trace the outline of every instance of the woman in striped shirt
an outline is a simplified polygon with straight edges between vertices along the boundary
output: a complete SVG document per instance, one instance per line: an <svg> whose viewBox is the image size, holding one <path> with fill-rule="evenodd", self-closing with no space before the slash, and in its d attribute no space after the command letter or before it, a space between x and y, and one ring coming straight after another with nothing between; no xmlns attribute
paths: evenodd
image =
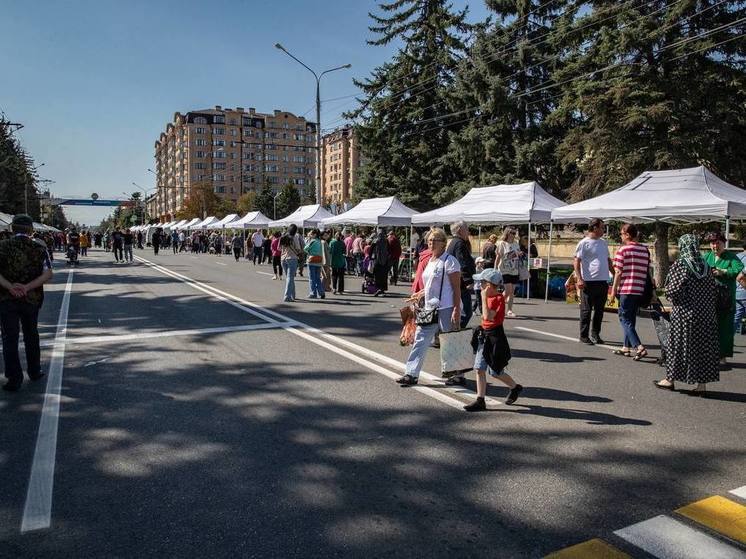
<svg viewBox="0 0 746 559"><path fill-rule="evenodd" d="M614 296L620 299L618 314L624 334L624 342L622 348L614 351L615 354L630 356L634 353L634 360L638 361L648 354L636 331L636 320L637 314L645 288L650 261L650 255L648 249L643 245L637 242L638 232L636 225L627 223L621 227L621 237L624 244L616 252L613 263L615 271L612 289Z"/></svg>

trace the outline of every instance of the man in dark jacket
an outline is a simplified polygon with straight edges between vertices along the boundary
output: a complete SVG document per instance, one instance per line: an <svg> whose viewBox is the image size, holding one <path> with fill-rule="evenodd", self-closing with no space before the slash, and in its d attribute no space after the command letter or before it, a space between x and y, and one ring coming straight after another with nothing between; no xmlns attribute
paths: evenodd
<svg viewBox="0 0 746 559"><path fill-rule="evenodd" d="M453 236L447 248L446 252L454 257L458 260L461 267L461 302L462 314L460 324L460 328L465 328L471 319L473 312L472 301L473 281L472 276L476 274L476 267L474 259L472 255L468 227L466 223L462 221L458 221L450 225L451 236ZM465 384L465 379L463 374L452 376L446 381L445 385L457 385L461 386Z"/></svg>
<svg viewBox="0 0 746 559"><path fill-rule="evenodd" d="M46 248L43 243L32 240L33 222L30 216L19 214L14 217L11 226L14 236L0 243L0 327L2 331L3 357L6 377L8 381L2 388L7 391L17 391L23 383L23 375L19 355L19 337L21 329L23 330L28 375L31 380L38 380L44 376L41 370L38 325L38 314L43 301L43 286L52 276L51 264Z"/></svg>

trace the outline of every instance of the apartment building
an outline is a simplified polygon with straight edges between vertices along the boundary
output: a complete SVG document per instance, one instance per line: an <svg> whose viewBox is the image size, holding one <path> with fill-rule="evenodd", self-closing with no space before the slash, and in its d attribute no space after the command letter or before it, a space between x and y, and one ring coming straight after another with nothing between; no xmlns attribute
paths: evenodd
<svg viewBox="0 0 746 559"><path fill-rule="evenodd" d="M358 172L363 162L360 155L360 150L352 127L348 126L336 130L322 137L322 199L325 204L335 203L338 207L350 201Z"/></svg>
<svg viewBox="0 0 746 559"><path fill-rule="evenodd" d="M278 190L290 181L304 194L314 188L316 124L286 111L275 110L273 114L257 113L254 108L223 108L219 105L212 109L191 111L184 114L177 112L155 143L157 189L154 205L157 217L163 222L172 220L189 196L194 185L208 183L217 195L235 202L243 193L260 190L266 182Z"/></svg>

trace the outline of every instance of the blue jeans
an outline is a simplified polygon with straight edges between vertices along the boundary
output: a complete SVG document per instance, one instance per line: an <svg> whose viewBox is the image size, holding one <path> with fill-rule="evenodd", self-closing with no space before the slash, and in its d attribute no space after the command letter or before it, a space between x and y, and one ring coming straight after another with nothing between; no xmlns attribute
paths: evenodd
<svg viewBox="0 0 746 559"><path fill-rule="evenodd" d="M451 320L451 316L453 311L452 307L438 309L438 324L433 324L425 326L417 326L413 344L408 358L406 364L405 372L415 378L418 378L424 362L425 355L435 336L439 331L446 332L450 331L454 328Z"/></svg>
<svg viewBox="0 0 746 559"><path fill-rule="evenodd" d="M285 282L284 300L294 300L296 296L294 279L298 264L298 260L295 258L289 258L281 261L282 268L285 274L286 281Z"/></svg>
<svg viewBox="0 0 746 559"><path fill-rule="evenodd" d="M746 315L746 300L736 300L735 314L734 321L734 334L740 334L741 330L741 326L742 320Z"/></svg>
<svg viewBox="0 0 746 559"><path fill-rule="evenodd" d="M309 297L314 297L323 298L326 296L321 278L321 266L315 265L308 265L309 273Z"/></svg>
<svg viewBox="0 0 746 559"><path fill-rule="evenodd" d="M620 302L618 311L619 319L624 332L624 347L631 348L636 348L642 344L636 331L636 319L641 297L640 295L626 295L622 294L619 298Z"/></svg>

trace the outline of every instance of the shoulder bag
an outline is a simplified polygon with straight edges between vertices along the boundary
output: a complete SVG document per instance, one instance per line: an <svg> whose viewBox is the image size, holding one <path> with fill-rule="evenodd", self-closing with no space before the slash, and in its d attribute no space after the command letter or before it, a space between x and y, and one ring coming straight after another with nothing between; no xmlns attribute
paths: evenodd
<svg viewBox="0 0 746 559"><path fill-rule="evenodd" d="M438 308L428 309L421 307L417 307L416 311L415 322L418 326L425 326L435 324L437 324L439 320ZM445 262L443 262L443 272L441 278L441 282L439 298L439 304L443 291L443 286L446 272L445 267ZM436 265L435 271L437 271L437 263Z"/></svg>

